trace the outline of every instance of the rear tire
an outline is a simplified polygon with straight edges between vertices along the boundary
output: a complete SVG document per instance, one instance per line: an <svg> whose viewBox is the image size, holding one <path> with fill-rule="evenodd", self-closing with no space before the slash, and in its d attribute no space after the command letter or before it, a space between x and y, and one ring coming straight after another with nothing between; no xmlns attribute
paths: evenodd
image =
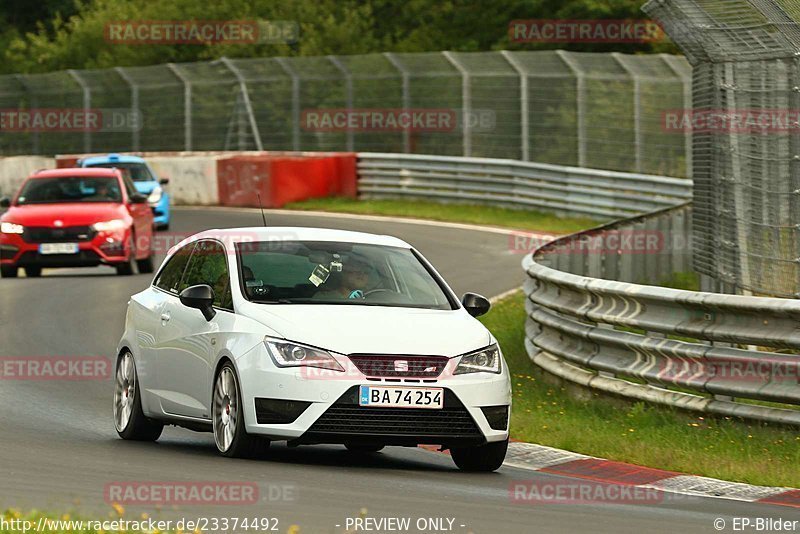
<svg viewBox="0 0 800 534"><path fill-rule="evenodd" d="M17 278L18 274L18 268L15 266L0 266L0 277L5 278Z"/></svg>
<svg viewBox="0 0 800 534"><path fill-rule="evenodd" d="M458 468L464 471L479 472L491 472L497 470L503 463L508 447L508 439L498 442L493 442L479 446L450 449L451 457Z"/></svg>
<svg viewBox="0 0 800 534"><path fill-rule="evenodd" d="M114 423L118 434L122 439L140 441L156 441L160 436L163 430L163 423L147 418L144 414L141 405L141 398L137 372L132 354L126 351L121 354L117 360L115 376L114 405Z"/></svg>
<svg viewBox="0 0 800 534"><path fill-rule="evenodd" d="M42 268L37 266L34 266L30 267L25 267L24 269L26 276L26 277L31 278L39 277L41 276Z"/></svg>
<svg viewBox="0 0 800 534"><path fill-rule="evenodd" d="M385 447L382 445L374 445L351 443L344 443L347 450L354 453L365 454L376 453L380 451Z"/></svg>
<svg viewBox="0 0 800 534"><path fill-rule="evenodd" d="M212 420L214 437L217 448L221 455L232 458L254 458L264 449L269 446L269 441L253 435L249 435L245 429L243 405L241 392L235 370L231 362L225 362L215 377L212 404Z"/></svg>

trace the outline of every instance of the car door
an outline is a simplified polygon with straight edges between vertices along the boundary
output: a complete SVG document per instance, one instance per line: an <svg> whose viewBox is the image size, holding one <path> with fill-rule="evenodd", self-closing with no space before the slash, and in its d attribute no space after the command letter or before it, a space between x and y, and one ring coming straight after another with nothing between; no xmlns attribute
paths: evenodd
<svg viewBox="0 0 800 534"><path fill-rule="evenodd" d="M166 413L195 418L208 419L210 415L211 374L216 355L220 326L231 320L232 314L229 274L225 249L218 241L204 240L196 244L176 294L169 297L162 312L158 343L158 368L160 393L163 409ZM218 312L209 322L199 310L182 306L177 294L185 288L200 284L210 285L215 291L214 305Z"/></svg>
<svg viewBox="0 0 800 534"><path fill-rule="evenodd" d="M170 298L176 297L185 270L194 248L194 242L183 247L174 253L164 265L156 276L150 289L134 297L136 305L133 309L135 313L134 318L140 355L141 365L147 369L148 375L147 384L142 378L142 383L153 395L160 396L157 360L159 331L161 327L162 316L165 311L165 307Z"/></svg>

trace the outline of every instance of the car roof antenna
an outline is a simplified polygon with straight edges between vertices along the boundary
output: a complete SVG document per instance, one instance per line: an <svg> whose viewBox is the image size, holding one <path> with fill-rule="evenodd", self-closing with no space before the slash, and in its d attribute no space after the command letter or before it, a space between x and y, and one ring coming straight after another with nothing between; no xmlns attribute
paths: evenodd
<svg viewBox="0 0 800 534"><path fill-rule="evenodd" d="M261 212L263 224L266 228L268 226L267 223L265 215L263 206L259 192L256 192L258 199L259 205Z"/></svg>

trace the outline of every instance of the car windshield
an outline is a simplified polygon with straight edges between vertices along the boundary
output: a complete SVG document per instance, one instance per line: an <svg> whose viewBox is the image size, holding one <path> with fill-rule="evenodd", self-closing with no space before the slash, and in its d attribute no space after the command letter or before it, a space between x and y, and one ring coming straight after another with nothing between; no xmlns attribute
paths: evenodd
<svg viewBox="0 0 800 534"><path fill-rule="evenodd" d="M144 182L156 180L145 163L133 163L115 162L113 163L104 163L88 165L85 167L94 168L115 168L127 173L134 182Z"/></svg>
<svg viewBox="0 0 800 534"><path fill-rule="evenodd" d="M33 178L27 181L23 187L17 200L17 204L60 203L91 202L113 202L118 203L122 201L122 195L118 179L114 177L74 177Z"/></svg>
<svg viewBox="0 0 800 534"><path fill-rule="evenodd" d="M446 310L455 309L443 288L442 284L413 251L404 248L352 243L297 241L240 243L236 245L242 291L245 297L253 302L268 303L341 304L390 306Z"/></svg>

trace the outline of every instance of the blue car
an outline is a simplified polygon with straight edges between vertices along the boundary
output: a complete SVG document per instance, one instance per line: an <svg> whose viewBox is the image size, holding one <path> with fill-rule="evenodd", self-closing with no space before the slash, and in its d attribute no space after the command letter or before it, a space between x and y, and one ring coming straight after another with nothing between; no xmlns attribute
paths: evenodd
<svg viewBox="0 0 800 534"><path fill-rule="evenodd" d="M170 223L170 197L164 187L169 180L165 178L159 179L153 170L142 157L114 154L109 154L105 156L90 157L77 161L80 167L116 168L129 175L139 193L146 195L154 216L154 225L161 230L168 230Z"/></svg>

